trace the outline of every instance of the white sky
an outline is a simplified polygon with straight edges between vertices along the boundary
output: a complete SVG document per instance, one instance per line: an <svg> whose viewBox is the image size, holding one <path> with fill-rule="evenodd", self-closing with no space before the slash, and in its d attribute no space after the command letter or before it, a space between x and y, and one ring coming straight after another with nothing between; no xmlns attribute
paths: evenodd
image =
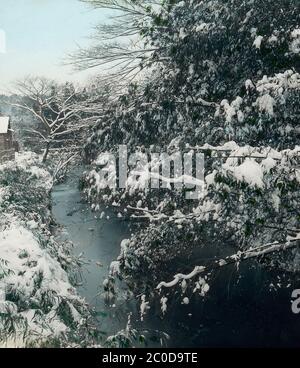
<svg viewBox="0 0 300 368"><path fill-rule="evenodd" d="M63 66L62 62L68 54L75 51L78 45L85 46L90 42L88 38L93 32L93 26L99 23L107 23L110 14L102 10L94 10L77 0L0 0L0 36L4 31L6 42L6 53L1 52L1 43L0 47L0 92L5 92L9 90L13 81L28 75L39 75L61 80L83 81L88 75L92 75L94 71L75 73L71 66Z"/></svg>

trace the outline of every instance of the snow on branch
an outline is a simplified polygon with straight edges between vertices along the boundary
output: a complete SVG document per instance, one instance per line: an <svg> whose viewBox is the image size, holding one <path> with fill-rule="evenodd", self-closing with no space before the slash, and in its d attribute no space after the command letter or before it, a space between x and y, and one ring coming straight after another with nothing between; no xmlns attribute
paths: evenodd
<svg viewBox="0 0 300 368"><path fill-rule="evenodd" d="M255 258L269 254L294 248L300 245L300 231L296 237L290 238L285 242L276 242L263 245L258 247L252 248L242 252L238 251L237 253L227 257L224 259L220 259L213 262L207 266L196 266L193 271L188 274L179 274L175 275L173 280L169 282L160 282L156 289L160 290L164 287L169 288L176 286L180 281L185 280L189 280L202 273L215 270L232 264L238 264L249 259Z"/></svg>

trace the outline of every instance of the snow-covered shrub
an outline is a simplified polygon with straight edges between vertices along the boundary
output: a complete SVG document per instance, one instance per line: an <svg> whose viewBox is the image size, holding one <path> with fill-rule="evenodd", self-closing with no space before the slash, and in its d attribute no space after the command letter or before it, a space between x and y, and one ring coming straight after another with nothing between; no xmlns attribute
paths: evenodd
<svg viewBox="0 0 300 368"><path fill-rule="evenodd" d="M213 243L215 247L221 247L229 244L237 249L242 250L276 241L284 242L290 233L291 229L298 229L299 215L297 207L300 200L299 194L300 174L297 165L299 161L299 146L292 150L278 151L263 148L259 149L249 146L241 147L235 146L228 157L220 162L211 173L206 176L206 186L202 197L192 211L185 209L174 211L172 215L165 212L149 214L149 226L138 233L121 245L121 253L119 258L120 266L132 283L140 286L148 282L149 275L141 271L147 269L151 276L151 282L152 288L163 277L167 277L172 270L181 264L181 268L188 270L197 265L192 256L200 247L208 247ZM294 263L294 271L300 271L300 265L292 261L299 258L299 253L296 249L286 257L280 255L269 260L272 264L285 269L290 268L287 261Z"/></svg>
<svg viewBox="0 0 300 368"><path fill-rule="evenodd" d="M54 225L50 210L50 189L52 185L50 174L41 166L39 158L30 152L17 157L16 162L9 162L0 166L0 332L1 342L11 344L13 340L17 346L57 346L74 344L83 336L88 334L86 328L89 317L89 312L86 304L77 294L76 290L70 281L70 274L76 265L76 261L64 245L57 243L51 231Z"/></svg>

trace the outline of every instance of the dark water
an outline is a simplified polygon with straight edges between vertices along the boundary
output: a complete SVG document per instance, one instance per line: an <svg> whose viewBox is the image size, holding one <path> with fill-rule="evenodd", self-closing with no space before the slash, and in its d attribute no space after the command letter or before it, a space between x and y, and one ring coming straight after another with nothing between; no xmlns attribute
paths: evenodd
<svg viewBox="0 0 300 368"><path fill-rule="evenodd" d="M125 299L125 290L120 292L117 300L107 303L104 296L102 284L107 275L110 263L119 255L121 240L131 235L127 224L119 219L112 213L105 211L110 218L98 219L82 199L75 180L56 186L53 192L53 211L56 221L65 227L65 237L73 241L75 254L83 253L85 258L90 261L83 269L83 285L78 288L79 293L95 308L100 318L100 326L104 336L113 334L126 327L128 313L133 312L133 325L140 329L145 328L153 331L158 330L167 332L171 337L167 344L171 347L280 347L288 346L300 347L300 315L293 314L291 310L291 294L293 289L300 288L300 282L292 284L281 273L273 274L253 263L242 264L239 270L232 266L218 272L209 282L211 289L205 298L190 298L191 303L187 305L180 304L182 296L178 293L178 303L170 307L166 318L162 319L157 311L152 308L142 324L138 317L138 304L134 300L129 302ZM208 252L203 250L203 254L198 255L200 261L214 256L223 257L232 252L229 248L224 255L212 247ZM156 346L154 342L149 346Z"/></svg>
<svg viewBox="0 0 300 368"><path fill-rule="evenodd" d="M211 288L206 298L175 310L172 316L174 320L180 320L177 330L181 330L181 338L174 342L174 346L180 346L183 340L186 347L300 347L300 315L293 314L291 308L291 292L297 285L289 286L288 282L283 282L281 275L268 273L249 263L245 265L238 271L233 267L219 273L210 283ZM280 285L281 289L270 288L270 284L277 280ZM187 313L192 314L187 317Z"/></svg>

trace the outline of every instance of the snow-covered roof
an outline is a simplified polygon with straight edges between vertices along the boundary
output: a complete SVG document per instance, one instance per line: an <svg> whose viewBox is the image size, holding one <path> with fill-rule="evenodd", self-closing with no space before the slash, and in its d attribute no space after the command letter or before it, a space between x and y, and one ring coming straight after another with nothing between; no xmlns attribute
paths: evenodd
<svg viewBox="0 0 300 368"><path fill-rule="evenodd" d="M9 126L9 117L0 117L0 134L6 134L8 132Z"/></svg>

